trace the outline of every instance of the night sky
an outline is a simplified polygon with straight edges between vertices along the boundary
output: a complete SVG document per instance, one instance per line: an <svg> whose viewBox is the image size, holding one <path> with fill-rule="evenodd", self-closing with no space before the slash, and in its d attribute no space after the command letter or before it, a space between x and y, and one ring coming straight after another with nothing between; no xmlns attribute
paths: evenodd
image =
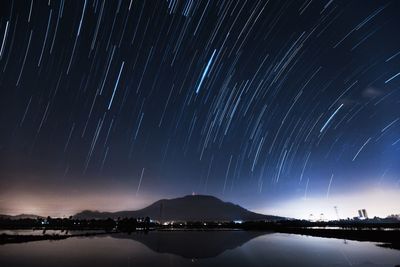
<svg viewBox="0 0 400 267"><path fill-rule="evenodd" d="M193 194L210 194L260 212L308 218L310 213L335 217L334 205L338 207L339 216L356 216L357 209L366 208L373 215L388 215L400 211L400 1L277 1L179 0L75 1L3 0L0 7L0 213L17 214L22 212L56 216L69 215L82 209L115 210L140 208L158 199Z"/></svg>

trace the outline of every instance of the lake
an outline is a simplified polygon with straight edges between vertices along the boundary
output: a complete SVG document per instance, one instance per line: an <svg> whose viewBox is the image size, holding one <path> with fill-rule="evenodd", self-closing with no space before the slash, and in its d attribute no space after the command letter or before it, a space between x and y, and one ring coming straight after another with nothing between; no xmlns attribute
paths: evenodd
<svg viewBox="0 0 400 267"><path fill-rule="evenodd" d="M127 234L115 234L90 237L75 237L63 240L53 241L40 241L25 243L0 245L0 265L9 267L18 266L42 267L51 266L63 267L94 266L100 267L117 266L249 266L392 266L400 265L400 250L379 247L374 243L305 236L291 234L256 232L234 231L154 231L146 234L142 232Z"/></svg>

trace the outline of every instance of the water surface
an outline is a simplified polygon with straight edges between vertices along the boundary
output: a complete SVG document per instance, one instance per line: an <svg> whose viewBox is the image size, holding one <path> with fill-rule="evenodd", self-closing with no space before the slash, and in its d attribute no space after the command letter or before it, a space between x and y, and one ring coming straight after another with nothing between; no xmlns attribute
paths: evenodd
<svg viewBox="0 0 400 267"><path fill-rule="evenodd" d="M227 231L205 232L172 231L170 232L159 232L107 235L91 237L78 237L55 241L41 241L17 244L9 244L0 246L0 266L21 266L40 267L55 266L63 267L70 266L96 266L100 267L123 266L283 266L389 266L393 267L400 264L400 251L381 247L369 242L347 241L336 239L313 237L289 234L236 231Z"/></svg>

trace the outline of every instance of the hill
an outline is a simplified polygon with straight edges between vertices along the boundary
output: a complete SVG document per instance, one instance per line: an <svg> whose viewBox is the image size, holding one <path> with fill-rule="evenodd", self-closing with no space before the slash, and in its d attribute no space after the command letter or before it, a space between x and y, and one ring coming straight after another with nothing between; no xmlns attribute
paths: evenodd
<svg viewBox="0 0 400 267"><path fill-rule="evenodd" d="M92 211L86 210L75 215L74 217L78 219L99 219L124 217L133 218L144 217L148 216L152 219L160 221L231 221L238 220L247 221L270 220L277 220L284 219L281 217L261 214L252 212L238 205L228 202L224 202L216 197L203 195L190 195L179 198L159 200L147 207L139 210L133 211L105 212Z"/></svg>

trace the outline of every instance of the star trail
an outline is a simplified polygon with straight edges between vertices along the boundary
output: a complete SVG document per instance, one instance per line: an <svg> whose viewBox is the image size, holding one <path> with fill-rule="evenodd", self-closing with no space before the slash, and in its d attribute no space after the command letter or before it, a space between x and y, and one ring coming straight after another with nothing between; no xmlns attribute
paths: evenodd
<svg viewBox="0 0 400 267"><path fill-rule="evenodd" d="M194 193L210 194L262 211L274 210L274 205L313 198L336 198L346 194L364 194L366 190L400 190L400 34L400 1L301 1L157 0L81 1L25 0L21 1L1 1L0 8L0 177L0 213L29 212L28 207L36 207L38 212L53 214L60 212L67 214L82 208L93 207L95 198L99 209L134 208L149 200ZM67 198L80 200L79 204ZM394 205L388 199L385 205Z"/></svg>

